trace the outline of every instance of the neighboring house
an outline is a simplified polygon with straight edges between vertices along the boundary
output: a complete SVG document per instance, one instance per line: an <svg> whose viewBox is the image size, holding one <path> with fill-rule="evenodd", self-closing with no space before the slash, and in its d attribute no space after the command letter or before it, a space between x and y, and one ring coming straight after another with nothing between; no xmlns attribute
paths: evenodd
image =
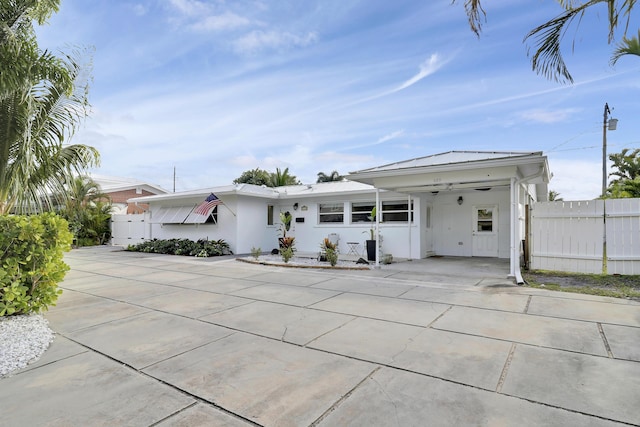
<svg viewBox="0 0 640 427"><path fill-rule="evenodd" d="M115 177L92 174L90 176L100 187L102 192L110 196L113 208L112 214L138 214L148 210L148 204L142 204L128 203L128 200L135 197L147 196L168 193L168 191L158 186L144 182L128 178Z"/></svg>
<svg viewBox="0 0 640 427"><path fill-rule="evenodd" d="M499 152L453 151L419 158L354 172L348 175L346 181L269 188L246 184L231 185L193 191L132 198L129 203L150 205L148 238L225 239L235 253L250 253L252 246L266 251L278 247L279 213L289 211L293 217L291 229L287 234L296 237L296 248L303 252L317 252L323 238L334 232L340 236L339 249L343 254L353 248L346 242L357 243L357 251L362 252L372 224L368 218L372 208L377 205L382 252L401 258L422 258L435 255L511 258L511 275L518 276L522 242L525 237L525 206L535 201L547 199L550 175L546 156L539 152ZM224 204L211 206L199 215L195 209L213 192Z"/></svg>

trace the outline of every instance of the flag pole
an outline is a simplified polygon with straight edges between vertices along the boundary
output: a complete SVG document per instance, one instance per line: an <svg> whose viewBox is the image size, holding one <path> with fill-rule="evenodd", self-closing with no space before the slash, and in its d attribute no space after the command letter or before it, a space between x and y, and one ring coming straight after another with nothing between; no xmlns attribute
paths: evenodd
<svg viewBox="0 0 640 427"><path fill-rule="evenodd" d="M221 204L226 207L229 211L230 212L232 213L234 217L237 217L236 213L235 213L224 203Z"/></svg>

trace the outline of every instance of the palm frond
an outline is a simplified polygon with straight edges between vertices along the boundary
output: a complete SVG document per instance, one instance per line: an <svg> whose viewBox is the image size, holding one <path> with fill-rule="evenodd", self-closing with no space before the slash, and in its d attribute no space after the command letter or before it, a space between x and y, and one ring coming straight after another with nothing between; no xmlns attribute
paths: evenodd
<svg viewBox="0 0 640 427"><path fill-rule="evenodd" d="M484 20L486 20L486 13L481 4L481 0L465 0L464 6L466 13L468 17L468 21L471 29L478 37L482 30L482 25ZM452 4L456 2L453 0Z"/></svg>
<svg viewBox="0 0 640 427"><path fill-rule="evenodd" d="M561 42L568 26L577 17L581 16L587 7L596 3L610 0L592 0L582 5L566 9L562 14L530 31L524 38L525 43L530 38L535 38L534 45L537 47L532 57L531 55L532 68L536 73L541 74L548 79L557 81L563 83L572 83L573 79L562 56L561 47ZM527 54L530 55L529 49Z"/></svg>
<svg viewBox="0 0 640 427"><path fill-rule="evenodd" d="M614 66L621 57L627 55L635 55L640 56L640 30L638 30L638 35L634 37L630 38L623 37L622 41L618 44L610 60L610 65Z"/></svg>

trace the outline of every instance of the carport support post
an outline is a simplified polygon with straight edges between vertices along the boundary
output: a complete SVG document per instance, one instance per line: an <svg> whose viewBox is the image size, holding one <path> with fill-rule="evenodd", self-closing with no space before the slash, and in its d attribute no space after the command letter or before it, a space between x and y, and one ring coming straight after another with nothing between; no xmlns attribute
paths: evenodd
<svg viewBox="0 0 640 427"><path fill-rule="evenodd" d="M380 205L380 195L379 188L376 188L376 204L375 227L375 235L376 239L375 249L376 247L375 256L375 267L373 268L379 269L380 267L379 261L380 257L380 246L379 242L380 242L379 228L381 212Z"/></svg>
<svg viewBox="0 0 640 427"><path fill-rule="evenodd" d="M516 270L519 270L519 214L518 210L519 196L519 183L516 178L511 177L510 194L510 243L510 272L509 276L517 279Z"/></svg>

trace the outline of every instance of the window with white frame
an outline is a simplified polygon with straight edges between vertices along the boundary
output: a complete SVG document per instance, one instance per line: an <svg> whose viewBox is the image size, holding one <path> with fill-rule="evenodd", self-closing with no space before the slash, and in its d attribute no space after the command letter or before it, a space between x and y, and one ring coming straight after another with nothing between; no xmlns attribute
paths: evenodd
<svg viewBox="0 0 640 427"><path fill-rule="evenodd" d="M371 216L371 212L375 206L375 202L372 201L368 202L355 202L351 203L351 223L359 223L363 222L368 223L372 221Z"/></svg>
<svg viewBox="0 0 640 427"><path fill-rule="evenodd" d="M267 205L267 225L274 225L274 205Z"/></svg>
<svg viewBox="0 0 640 427"><path fill-rule="evenodd" d="M318 215L318 221L320 224L327 223L344 223L344 203L323 203L319 204Z"/></svg>
<svg viewBox="0 0 640 427"><path fill-rule="evenodd" d="M407 222L409 217L409 205L407 201L382 201L382 212L381 221L386 223L395 222ZM413 221L413 201L411 204L411 221Z"/></svg>

